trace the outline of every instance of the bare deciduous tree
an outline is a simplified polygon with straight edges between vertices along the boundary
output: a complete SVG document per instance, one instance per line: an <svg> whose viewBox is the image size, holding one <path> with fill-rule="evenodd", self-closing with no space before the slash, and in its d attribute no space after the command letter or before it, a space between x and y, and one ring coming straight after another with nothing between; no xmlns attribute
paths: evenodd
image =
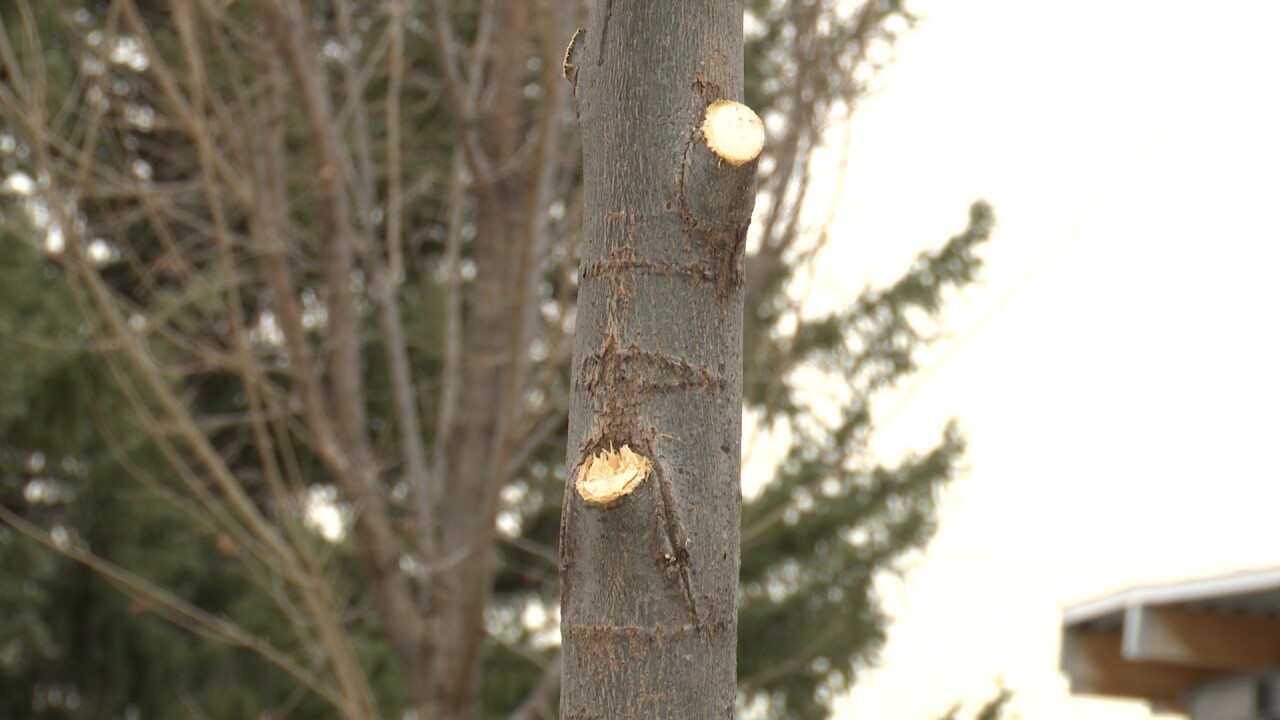
<svg viewBox="0 0 1280 720"><path fill-rule="evenodd" d="M741 399L770 418L786 405L789 372L811 358L777 324L799 304L784 291L788 274L825 244L827 221L809 229L802 221L809 158L829 117L866 91L868 47L892 40L900 3L761 0L749 3L748 56L760 87L743 87L742 5L697 2L672 19L661 6L599 0L587 24L581 3L544 0L262 2L114 0L104 6L23 0L0 9L0 122L29 152L5 168L8 193L21 199L26 234L73 278L85 349L101 359L132 411L127 426L99 423L116 461L149 490L182 510L274 607L273 624L213 612L0 504L0 520L95 570L168 622L258 654L345 718L372 718L390 713L350 628L375 618L419 718L479 718L486 642L541 665L512 717L547 717L565 671L570 714L607 712L589 695L591 652L624 649L642 681L648 665L616 638L567 645L564 659L545 638L497 633L495 582L555 607L555 578L536 573L558 564L549 543L558 506L525 478L545 470L570 436L565 565L565 637L595 631L612 581L644 586L644 628L671 628L681 653L709 652L714 659L669 688L706 705L662 712L670 716L732 715ZM585 459L625 447L647 464L636 497L603 514L573 498ZM745 94L772 128L762 155L754 125L741 151L735 104L717 145L714 109ZM364 583L349 588L332 545L316 538L320 508L346 518L319 528L351 548ZM813 643L772 676L753 675L745 689L756 693L828 649ZM605 563L623 525L645 540ZM532 558L522 575L504 581L501 554ZM763 537L782 515L766 507L752 537ZM910 369L909 361L868 381L871 391ZM141 447L163 459L165 473L152 472L137 456ZM747 238L759 164L759 220ZM889 352L869 342L869 366Z"/></svg>

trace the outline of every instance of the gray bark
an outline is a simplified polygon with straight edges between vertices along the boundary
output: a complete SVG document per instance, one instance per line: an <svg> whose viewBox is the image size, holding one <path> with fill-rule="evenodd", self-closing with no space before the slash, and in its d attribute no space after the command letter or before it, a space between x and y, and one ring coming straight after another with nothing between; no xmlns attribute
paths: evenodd
<svg viewBox="0 0 1280 720"><path fill-rule="evenodd" d="M569 430L568 471L561 535L563 672L561 718L730 718L734 716L737 580L739 565L743 275L743 245L754 199L754 161L735 168L708 153L699 130L706 108L717 99L742 99L742 4L736 1L649 2L596 0L586 31L578 35L566 59L566 75L573 83L584 143L585 209ZM625 445L652 461L652 472L634 491L607 505L587 504L574 488L584 458Z"/></svg>

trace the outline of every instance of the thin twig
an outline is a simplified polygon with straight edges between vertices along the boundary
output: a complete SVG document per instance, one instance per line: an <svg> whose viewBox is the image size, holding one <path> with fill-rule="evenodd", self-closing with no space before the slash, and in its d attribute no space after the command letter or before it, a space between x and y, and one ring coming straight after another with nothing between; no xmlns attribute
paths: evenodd
<svg viewBox="0 0 1280 720"><path fill-rule="evenodd" d="M315 675L286 653L272 646L270 642L246 631L228 618L215 616L150 582L96 555L73 542L61 542L0 503L0 520L20 533L47 548L84 565L132 595L152 602L157 615L177 626L205 637L249 649L283 670L349 716L356 717L343 696L334 693L328 680Z"/></svg>
<svg viewBox="0 0 1280 720"><path fill-rule="evenodd" d="M552 718L554 712L552 704L559 693L562 669L562 653L558 650L556 654L543 668L543 672L538 681L518 707L509 715L507 720L534 720L534 718Z"/></svg>
<svg viewBox="0 0 1280 720"><path fill-rule="evenodd" d="M460 155L455 155L452 167L444 263L445 273L445 296L443 342L443 364L441 372L441 388L434 446L436 450L434 475L438 478L446 478L448 472L446 447L448 435L454 425L460 388L462 340L462 305L461 258L462 232L465 219L464 209L467 196L464 177L465 165Z"/></svg>
<svg viewBox="0 0 1280 720"><path fill-rule="evenodd" d="M323 272L327 296L329 351L329 404L312 409L333 414L342 452L326 458L332 473L357 511L354 527L360 554L374 586L374 599L385 625L400 629L388 638L410 675L420 672L424 659L422 651L423 624L417 612L411 588L399 564L400 553L382 488L376 483L377 472L369 442L360 357L360 340L351 283L354 266L355 243L347 195L341 142L334 126L331 105L324 81L307 46L302 23L274 1L261 3L262 16L295 80L318 166Z"/></svg>

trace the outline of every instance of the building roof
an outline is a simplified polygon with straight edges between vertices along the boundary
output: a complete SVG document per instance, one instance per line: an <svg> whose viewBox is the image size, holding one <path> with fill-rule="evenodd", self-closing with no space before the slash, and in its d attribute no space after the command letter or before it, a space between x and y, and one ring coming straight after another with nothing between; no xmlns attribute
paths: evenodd
<svg viewBox="0 0 1280 720"><path fill-rule="evenodd" d="M1146 699L1158 710L1186 711L1186 694L1212 680L1231 674L1252 673L1280 667L1280 567L1183 582L1134 588L1069 607L1064 612L1061 668L1071 681L1072 692Z"/></svg>

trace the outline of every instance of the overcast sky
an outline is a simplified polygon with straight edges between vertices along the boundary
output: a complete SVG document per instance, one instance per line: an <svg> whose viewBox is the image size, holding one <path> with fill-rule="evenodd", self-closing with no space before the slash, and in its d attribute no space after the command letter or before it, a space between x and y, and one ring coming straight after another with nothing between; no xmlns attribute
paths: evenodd
<svg viewBox="0 0 1280 720"><path fill-rule="evenodd" d="M1280 442L1280 353L1276 319L1280 237L1280 100L1275 89L1280 45L1267 35L1280 25L1280 7L1266 2L915 0L926 20L901 43L881 93L857 110L839 236L814 298L831 301L868 279L892 279L916 252L962 229L972 199L991 200L999 218L984 284L967 292L948 315L949 334L929 361L936 369L878 435L877 449L887 454L931 442L947 417L959 418L970 440L969 472L944 502L940 534L903 584L886 583L886 599L896 618L881 668L862 678L840 717L916 720L938 716L956 699L980 700L1001 676L1018 694L1014 709L1034 720L1134 720L1151 717L1143 704L1071 697L1057 666L1062 607L1130 586L1280 564L1274 528L1280 485L1274 451Z"/></svg>

